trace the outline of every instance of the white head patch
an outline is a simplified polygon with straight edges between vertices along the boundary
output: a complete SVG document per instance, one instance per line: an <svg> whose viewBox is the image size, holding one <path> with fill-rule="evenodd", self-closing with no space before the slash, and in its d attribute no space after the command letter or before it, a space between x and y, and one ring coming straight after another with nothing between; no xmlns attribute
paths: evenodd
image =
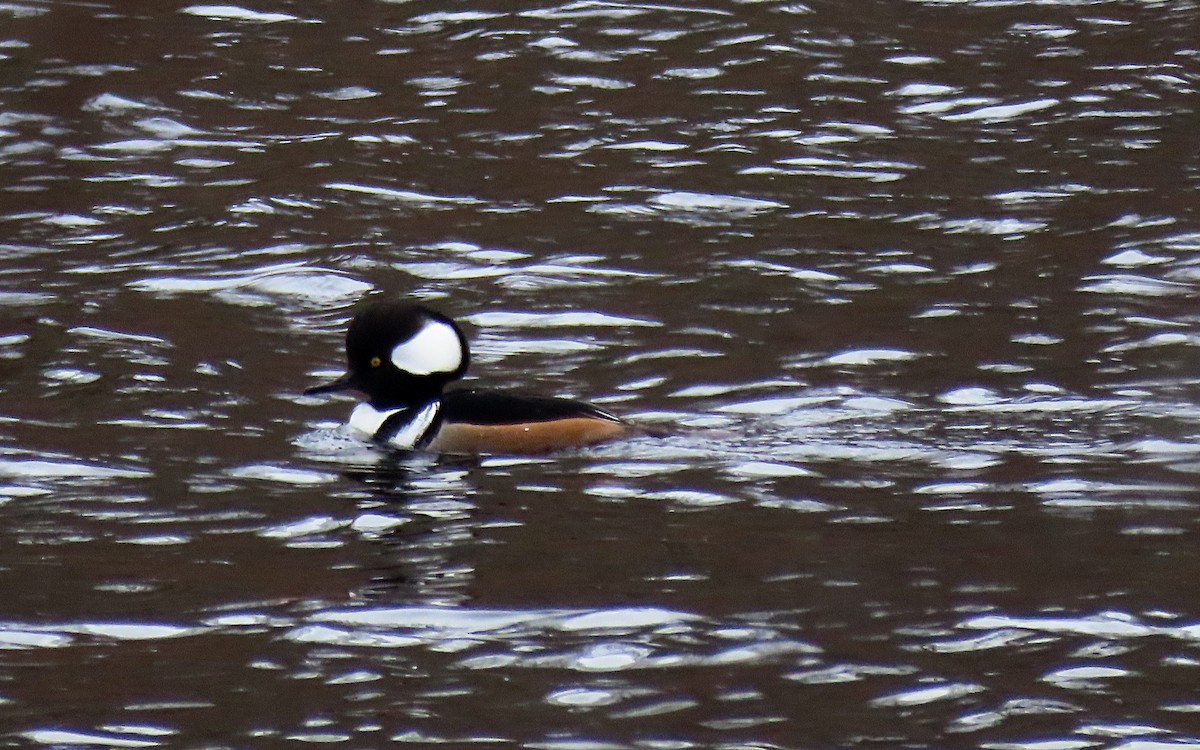
<svg viewBox="0 0 1200 750"><path fill-rule="evenodd" d="M463 359L462 344L456 332L450 324L440 320L428 320L414 336L393 348L390 357L393 364L400 370L416 375L427 375L437 373L451 373L458 369Z"/></svg>

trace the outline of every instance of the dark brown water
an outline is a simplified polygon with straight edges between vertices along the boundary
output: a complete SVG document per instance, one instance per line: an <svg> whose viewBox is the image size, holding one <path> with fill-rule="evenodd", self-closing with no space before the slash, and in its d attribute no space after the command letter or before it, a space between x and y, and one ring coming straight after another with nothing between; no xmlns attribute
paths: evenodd
<svg viewBox="0 0 1200 750"><path fill-rule="evenodd" d="M239 4L0 2L0 744L33 747L271 748L293 743L526 747L552 750L888 747L1159 750L1200 746L1200 119L1200 10L1194 2L746 2L676 3L323 2ZM341 331L352 305L368 290L429 301L470 324L477 383L583 397L674 433L546 459L382 456L339 431L351 403L297 395L340 364Z"/></svg>

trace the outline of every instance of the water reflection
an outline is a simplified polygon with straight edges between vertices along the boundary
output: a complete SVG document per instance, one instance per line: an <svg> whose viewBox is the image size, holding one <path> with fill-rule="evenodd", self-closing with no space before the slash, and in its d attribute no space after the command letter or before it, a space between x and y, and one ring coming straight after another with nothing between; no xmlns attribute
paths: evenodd
<svg viewBox="0 0 1200 750"><path fill-rule="evenodd" d="M0 520L0 723L12 743L51 747L388 741L606 747L984 746L1141 748L1197 745L1188 690L1196 661L1197 341L1194 111L1197 9L1190 3L927 2L896 6L777 2L688 4L572 2L520 9L418 2L280 7L184 3L150 13L131 5L14 2L0 5ZM459 459L381 454L338 431L345 407L295 395L333 356L352 303L368 290L431 302L471 324L480 384L583 397L669 433L556 457Z"/></svg>

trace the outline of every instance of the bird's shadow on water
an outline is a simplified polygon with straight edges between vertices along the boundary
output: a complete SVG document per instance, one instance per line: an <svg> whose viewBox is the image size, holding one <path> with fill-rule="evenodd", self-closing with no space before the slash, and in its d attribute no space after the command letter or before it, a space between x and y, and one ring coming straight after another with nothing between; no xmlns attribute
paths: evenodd
<svg viewBox="0 0 1200 750"><path fill-rule="evenodd" d="M472 455L440 455L415 451L402 451L368 443L335 429L318 429L297 439L305 457L327 468L338 464L337 474L352 488L356 506L351 528L378 552L363 564L368 577L351 598L368 605L461 604L470 600L477 545L496 534L489 528L498 524L526 523L540 512L536 503L515 522L511 507L542 496L520 488L534 484L587 492L586 487L628 486L633 501L644 488L661 491L645 495L646 502L661 502L668 499L662 491L677 487L673 473L706 472L706 467L755 455L736 431L661 430L607 445L530 456ZM612 502L614 497L603 497L599 489L595 501Z"/></svg>
<svg viewBox="0 0 1200 750"><path fill-rule="evenodd" d="M536 494L520 488L529 485L581 486L585 477L621 475L640 462L652 467L664 455L681 467L696 463L698 456L712 452L693 437L666 434L644 435L608 445L528 456L482 455L447 455L398 450L360 440L339 429L320 428L301 435L296 442L304 457L328 470L332 464L354 497L356 506L351 528L378 552L363 564L370 577L350 596L367 605L460 604L470 601L476 545L496 534L489 527L516 523L510 510Z"/></svg>
<svg viewBox="0 0 1200 750"><path fill-rule="evenodd" d="M478 523L467 477L480 464L477 457L450 457L371 446L376 462L359 462L340 471L343 479L366 490L357 501L357 516L352 527L379 552L364 568L369 576L352 598L368 604L460 604L470 598L467 590L472 566L467 562L468 548L477 534Z"/></svg>

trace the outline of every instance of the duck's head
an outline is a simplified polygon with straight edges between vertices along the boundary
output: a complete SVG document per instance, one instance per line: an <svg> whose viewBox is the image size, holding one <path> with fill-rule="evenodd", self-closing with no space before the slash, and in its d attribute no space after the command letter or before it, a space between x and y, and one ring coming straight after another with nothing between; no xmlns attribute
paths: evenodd
<svg viewBox="0 0 1200 750"><path fill-rule="evenodd" d="M452 319L422 305L390 301L378 301L369 304L356 313L350 323L346 337L347 372L332 382L307 389L304 393L308 395L351 389L364 393L376 408L419 403L438 396L447 383L463 376L469 364L469 349L464 335Z"/></svg>

